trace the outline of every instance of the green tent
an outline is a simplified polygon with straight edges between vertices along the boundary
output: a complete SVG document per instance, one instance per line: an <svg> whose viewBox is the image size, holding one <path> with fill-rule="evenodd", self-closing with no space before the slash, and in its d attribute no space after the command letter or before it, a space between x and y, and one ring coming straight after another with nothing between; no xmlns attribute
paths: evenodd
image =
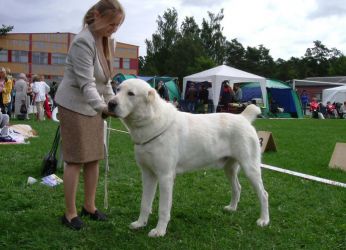
<svg viewBox="0 0 346 250"><path fill-rule="evenodd" d="M137 77L146 81L154 88L156 88L159 82L162 81L163 83L163 85L166 90L167 96L169 101L172 103L175 96L179 102L181 97L181 95L177 84L178 78L166 77L165 76L161 77L156 76L152 77L139 76Z"/></svg>
<svg viewBox="0 0 346 250"><path fill-rule="evenodd" d="M296 91L292 89L289 85L281 81L269 79L266 79L267 100L264 100L266 106L262 110L263 115L270 117L291 118L291 117L298 118L302 118L304 117L300 99ZM241 85L243 96L242 101L245 102L253 100L257 98L262 98L261 90L259 83L246 83ZM274 105L276 105L284 109L284 113L274 113L271 111Z"/></svg>
<svg viewBox="0 0 346 250"><path fill-rule="evenodd" d="M177 83L178 79L176 78L168 77L162 76L164 77L152 76L136 76L131 74L127 74L117 73L113 78L113 80L119 83L123 82L125 80L134 78L138 78L143 80L147 82L154 88L156 88L159 82L162 81L169 101L172 102L175 96L179 102L180 101L181 96Z"/></svg>
<svg viewBox="0 0 346 250"><path fill-rule="evenodd" d="M113 78L113 80L119 83L123 82L125 80L133 78L137 78L136 76L132 74L127 74L120 73L116 74Z"/></svg>

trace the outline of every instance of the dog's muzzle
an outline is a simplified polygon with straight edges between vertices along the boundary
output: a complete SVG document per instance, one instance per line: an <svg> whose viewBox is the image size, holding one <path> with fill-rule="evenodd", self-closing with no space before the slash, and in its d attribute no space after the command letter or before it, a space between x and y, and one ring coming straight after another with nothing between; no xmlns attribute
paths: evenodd
<svg viewBox="0 0 346 250"><path fill-rule="evenodd" d="M117 106L117 103L114 101L109 101L108 106L108 111L112 113L116 113L115 112Z"/></svg>

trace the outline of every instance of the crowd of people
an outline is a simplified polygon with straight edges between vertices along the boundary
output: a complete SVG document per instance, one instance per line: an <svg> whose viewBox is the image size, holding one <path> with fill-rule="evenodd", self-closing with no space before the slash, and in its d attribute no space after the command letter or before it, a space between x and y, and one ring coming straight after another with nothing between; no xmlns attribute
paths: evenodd
<svg viewBox="0 0 346 250"><path fill-rule="evenodd" d="M224 81L221 88L220 92L219 103L217 107L214 107L213 98L213 94L211 84L206 82L201 83L196 85L196 84L192 82L188 84L185 97L185 103L186 109L185 111L193 113L210 113L215 111L220 112L230 112L230 104L237 104L241 103L242 99L242 91L239 84L236 83L232 86L228 81ZM213 109L216 108L216 110Z"/></svg>
<svg viewBox="0 0 346 250"><path fill-rule="evenodd" d="M310 113L312 118L319 119L326 119L324 118L334 119L338 118L342 119L346 119L346 99L343 103L337 102L332 103L329 101L324 105L323 103L318 101L317 97L312 97L310 102L309 103L309 98L307 93L305 89L301 94L301 101L304 115L307 115L306 111L309 110Z"/></svg>
<svg viewBox="0 0 346 250"><path fill-rule="evenodd" d="M57 88L57 83L53 82L51 88L45 81L44 76L34 75L31 82L24 73L20 73L16 78L13 77L10 70L0 66L0 105L1 113L7 115L10 119L14 118L22 120L26 119L30 119L29 114L33 113L36 120L41 121L46 120L44 118L51 119L51 112L54 105L53 99Z"/></svg>

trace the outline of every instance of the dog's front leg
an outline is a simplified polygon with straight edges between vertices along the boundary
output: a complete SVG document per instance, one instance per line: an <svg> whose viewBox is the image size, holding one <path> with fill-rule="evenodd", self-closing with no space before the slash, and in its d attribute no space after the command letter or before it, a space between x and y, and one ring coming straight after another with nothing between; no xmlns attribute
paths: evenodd
<svg viewBox="0 0 346 250"><path fill-rule="evenodd" d="M151 212L153 200L155 195L157 184L157 179L154 173L149 169L142 167L142 189L143 187L142 194L141 207L140 214L138 220L130 224L130 228L133 229L137 229L146 226L149 216Z"/></svg>
<svg viewBox="0 0 346 250"><path fill-rule="evenodd" d="M159 177L159 187L160 191L159 204L159 220L157 225L156 228L152 229L149 234L150 237L158 237L163 236L166 234L166 230L168 223L170 219L170 214L172 203L173 186L174 182L174 176L166 175L167 176Z"/></svg>

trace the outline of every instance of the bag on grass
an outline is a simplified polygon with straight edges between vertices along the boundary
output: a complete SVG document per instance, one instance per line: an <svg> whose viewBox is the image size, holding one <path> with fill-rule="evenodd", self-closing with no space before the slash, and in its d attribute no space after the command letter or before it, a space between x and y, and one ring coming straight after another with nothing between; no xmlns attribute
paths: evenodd
<svg viewBox="0 0 346 250"><path fill-rule="evenodd" d="M26 103L22 103L20 109L20 113L23 114L27 114L27 108L25 104Z"/></svg>
<svg viewBox="0 0 346 250"><path fill-rule="evenodd" d="M44 177L55 173L57 169L57 165L58 161L56 157L56 153L59 145L60 137L60 126L58 126L53 143L51 148L49 152L44 156L42 164L42 176Z"/></svg>

